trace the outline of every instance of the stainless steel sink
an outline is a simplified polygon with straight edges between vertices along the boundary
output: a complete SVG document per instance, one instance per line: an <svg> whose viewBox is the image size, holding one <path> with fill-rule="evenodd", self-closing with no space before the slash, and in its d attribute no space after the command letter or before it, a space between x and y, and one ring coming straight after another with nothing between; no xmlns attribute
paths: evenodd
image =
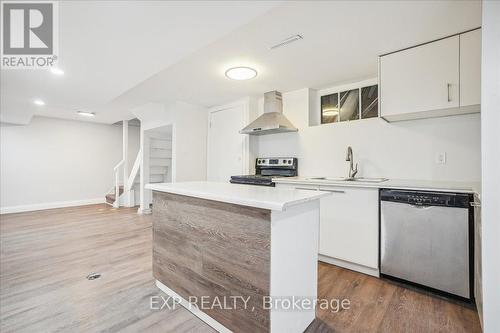
<svg viewBox="0 0 500 333"><path fill-rule="evenodd" d="M312 178L307 178L307 180L321 180L338 182L339 181L359 182L378 183L383 182L389 180L386 178L372 178L358 177L354 178L342 177L310 177Z"/></svg>

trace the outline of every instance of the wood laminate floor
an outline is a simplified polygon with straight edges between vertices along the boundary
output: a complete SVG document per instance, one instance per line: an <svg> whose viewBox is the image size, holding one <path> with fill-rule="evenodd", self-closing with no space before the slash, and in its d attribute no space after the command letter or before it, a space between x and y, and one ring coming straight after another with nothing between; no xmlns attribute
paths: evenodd
<svg viewBox="0 0 500 333"><path fill-rule="evenodd" d="M151 308L151 297L166 296L155 287L151 267L151 216L136 215L136 209L115 209L106 205L87 206L5 215L0 216L0 332L214 332L210 328L183 308L155 310ZM330 299L350 299L350 309L337 312L318 309L316 321L312 323L306 332L480 332L478 317L474 310L464 306L402 287L389 282L326 264L319 264L319 297ZM89 282L85 277L92 272L102 273L101 278Z"/></svg>

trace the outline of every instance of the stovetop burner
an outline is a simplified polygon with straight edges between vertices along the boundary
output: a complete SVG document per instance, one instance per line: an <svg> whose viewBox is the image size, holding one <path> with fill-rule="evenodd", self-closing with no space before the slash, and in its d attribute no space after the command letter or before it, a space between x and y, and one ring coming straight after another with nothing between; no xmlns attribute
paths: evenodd
<svg viewBox="0 0 500 333"><path fill-rule="evenodd" d="M237 176L231 176L230 183L245 184L256 185L269 186L274 186L274 184L271 179L276 177L275 176L253 175L241 175Z"/></svg>
<svg viewBox="0 0 500 333"><path fill-rule="evenodd" d="M276 177L278 176L264 175L239 175L237 176L233 176L230 178L235 178L252 179L271 179Z"/></svg>
<svg viewBox="0 0 500 333"><path fill-rule="evenodd" d="M292 176L297 176L297 159L290 157L288 158L256 158L256 175L243 175L231 176L230 183L268 186L275 186L271 179L274 178Z"/></svg>

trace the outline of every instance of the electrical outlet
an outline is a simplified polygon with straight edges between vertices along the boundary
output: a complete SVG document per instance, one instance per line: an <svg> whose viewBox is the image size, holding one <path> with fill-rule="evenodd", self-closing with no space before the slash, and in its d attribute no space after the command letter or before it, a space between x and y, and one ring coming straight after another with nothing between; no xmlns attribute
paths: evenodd
<svg viewBox="0 0 500 333"><path fill-rule="evenodd" d="M439 152L437 153L436 154L436 164L446 164L446 152Z"/></svg>

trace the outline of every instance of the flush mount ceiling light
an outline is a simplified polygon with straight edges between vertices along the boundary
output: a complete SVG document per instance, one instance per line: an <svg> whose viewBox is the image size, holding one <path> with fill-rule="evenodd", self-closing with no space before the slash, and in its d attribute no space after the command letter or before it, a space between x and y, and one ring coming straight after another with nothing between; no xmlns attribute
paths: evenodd
<svg viewBox="0 0 500 333"><path fill-rule="evenodd" d="M257 72L254 68L239 66L241 67L234 67L227 70L226 69L225 76L229 78L235 80L248 80L253 78L257 76Z"/></svg>
<svg viewBox="0 0 500 333"><path fill-rule="evenodd" d="M45 104L45 102L44 101L39 99L35 99L33 102L35 105L40 106L44 106Z"/></svg>
<svg viewBox="0 0 500 333"><path fill-rule="evenodd" d="M93 112L77 111L77 112L80 116L89 117L95 117L95 113Z"/></svg>
<svg viewBox="0 0 500 333"><path fill-rule="evenodd" d="M50 69L51 73L55 75L61 76L64 75L64 71L59 68L53 67L51 68Z"/></svg>

